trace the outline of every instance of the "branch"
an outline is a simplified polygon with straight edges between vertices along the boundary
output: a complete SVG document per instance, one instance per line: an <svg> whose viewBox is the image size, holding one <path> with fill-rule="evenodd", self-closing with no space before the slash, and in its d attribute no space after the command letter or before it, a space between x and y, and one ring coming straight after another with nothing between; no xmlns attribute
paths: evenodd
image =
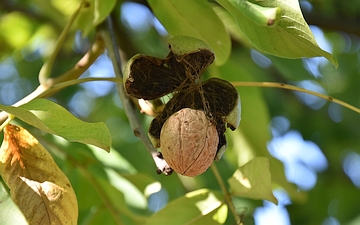
<svg viewBox="0 0 360 225"><path fill-rule="evenodd" d="M85 1L82 1L79 5L78 7L72 15L70 19L63 30L62 31L56 42L52 53L45 63L43 65L39 73L39 80L40 84L43 84L47 82L50 76L53 65L58 54L58 53L63 45L63 44L70 29L76 18L79 14L82 7L83 7L83 2Z"/></svg>
<svg viewBox="0 0 360 225"><path fill-rule="evenodd" d="M127 94L124 89L123 83L116 82L118 93L120 98L125 112L129 120L130 125L133 131L135 136L140 138L150 155L152 156L157 168L158 173L162 172L166 175L171 174L172 170L167 164L166 162L153 146L147 134L142 127L139 120L137 116L137 111L128 95ZM114 68L115 76L118 80L123 78L121 63L121 60L118 47L115 39L113 27L111 17L108 17L105 23L101 24L99 27L99 33L103 38L110 58L112 62Z"/></svg>
<svg viewBox="0 0 360 225"><path fill-rule="evenodd" d="M337 99L330 96L326 95L316 92L308 90L295 86L282 83L272 82L231 82L232 85L238 87L259 87L274 88L278 88L290 90L300 92L306 93L324 99L338 104L351 110L360 114L360 109L343 101Z"/></svg>
<svg viewBox="0 0 360 225"><path fill-rule="evenodd" d="M121 21L118 18L116 14L112 13L111 15L110 13L111 18L114 23L113 25L114 31L116 38L117 43L119 44L119 48L125 53L128 58L138 53L139 51L136 45L135 46L133 41L134 41L129 35Z"/></svg>
<svg viewBox="0 0 360 225"><path fill-rule="evenodd" d="M104 44L103 40L99 37L97 37L91 48L88 51L83 57L83 58L78 61L74 67L65 73L55 78L48 79L48 81L44 83L39 85L33 92L26 96L22 99L14 104L12 106L19 106L24 104L38 97L45 97L55 92L50 92L46 95L42 94L55 85L72 79L76 79L81 76L104 51ZM6 120L7 116L7 112L0 112L0 124Z"/></svg>

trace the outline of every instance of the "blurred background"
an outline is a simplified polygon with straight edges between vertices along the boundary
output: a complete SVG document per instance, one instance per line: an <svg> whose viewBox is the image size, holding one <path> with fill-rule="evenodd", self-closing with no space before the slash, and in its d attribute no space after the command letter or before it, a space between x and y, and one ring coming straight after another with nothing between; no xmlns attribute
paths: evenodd
<svg viewBox="0 0 360 225"><path fill-rule="evenodd" d="M256 156L271 156L283 163L277 169L283 169L287 181L293 184L290 189L279 182L274 182L274 194L280 202L278 206L268 202L234 198L238 212L243 216L244 224L268 224L287 225L292 224L351 225L360 224L360 115L337 104L306 94L279 89L252 87L237 87L242 99L242 120L238 131L226 133L229 147L223 158L217 164L224 180L228 179L236 168ZM80 165L85 165L94 176L107 176L118 193L110 196L122 198L131 210L141 215L150 215L185 193L202 187L221 190L210 171L193 179L174 174L170 176L157 175L154 163L139 140L133 135L113 83L104 81L87 83L67 88L53 95L51 99L62 105L79 118L91 122L105 121L113 137L113 149L110 156L98 149L83 145L69 142L22 124L46 146L72 183L78 198L80 214L79 224L95 224L100 221L116 224L109 216L103 201L104 197L88 178ZM251 48L236 35L232 35L232 55L224 65L210 67L204 77L216 76L231 81L270 81L290 84L331 96L360 108L360 50L360 1L315 0L307 1L299 0L301 9L320 47L334 55L340 64L337 69L324 58L298 59L285 59L263 54ZM19 1L0 0L0 104L11 105L30 93L38 86L38 73L45 60L49 55L56 40L79 1L53 0L48 2L23 0ZM163 57L168 54L167 43L170 35L153 14L146 1L141 0L127 1L118 0L111 15L124 61L137 53ZM55 77L67 71L86 53L94 38L94 32L84 37L80 31L74 29L61 50L51 74ZM107 55L103 53L81 77L114 77L112 65ZM153 117L142 114L138 114L146 130ZM156 184L155 189L145 192L147 184ZM130 219L124 214L125 224L131 224ZM219 6L212 2L215 12L219 11ZM234 224L230 215L227 224ZM297 190L291 194L288 189Z"/></svg>

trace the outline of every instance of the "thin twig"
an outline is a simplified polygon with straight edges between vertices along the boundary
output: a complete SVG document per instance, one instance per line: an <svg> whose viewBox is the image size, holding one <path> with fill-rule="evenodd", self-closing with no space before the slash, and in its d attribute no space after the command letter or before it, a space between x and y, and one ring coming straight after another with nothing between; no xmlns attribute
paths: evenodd
<svg viewBox="0 0 360 225"><path fill-rule="evenodd" d="M122 83L122 80L120 79L115 78L111 77L106 78L104 77L87 77L89 78L74 79L59 83L54 85L38 96L40 98L44 98L50 96L54 93L58 92L60 90L64 89L64 88L79 84L87 82L97 81L101 81L118 82Z"/></svg>
<svg viewBox="0 0 360 225"><path fill-rule="evenodd" d="M239 87L261 87L274 88L278 88L290 90L295 91L306 93L332 102L336 103L345 107L355 112L360 113L360 109L345 102L329 96L316 92L308 90L295 86L282 83L270 82L231 82L232 85Z"/></svg>
<svg viewBox="0 0 360 225"><path fill-rule="evenodd" d="M69 80L76 79L82 75L93 63L104 51L104 42L99 36L95 41L92 46L88 51L76 65L71 69L65 73L55 78L51 78L46 82L44 84L40 84L33 92L26 96L22 99L12 105L14 106L19 106L24 104L40 96L44 97L42 94L55 85ZM0 114L0 123L2 123L6 120L7 116L6 112L2 111Z"/></svg>
<svg viewBox="0 0 360 225"><path fill-rule="evenodd" d="M52 53L48 59L43 65L40 71L38 76L40 84L43 84L47 82L50 76L53 65L58 54L58 53L62 47L68 33L77 16L79 15L80 11L84 4L83 0L79 5L78 7L72 15L70 19L62 31L56 42L53 50Z"/></svg>
<svg viewBox="0 0 360 225"><path fill-rule="evenodd" d="M232 200L231 196L226 187L218 170L214 162L213 164L212 162L211 169L223 192L225 197L225 200L229 208L233 215L237 225L241 223L241 219L239 215L240 214L237 214L235 207Z"/></svg>
<svg viewBox="0 0 360 225"><path fill-rule="evenodd" d="M0 125L0 132L2 132L5 127L15 118L15 116L11 114L8 114L8 117L5 121L5 122Z"/></svg>
<svg viewBox="0 0 360 225"><path fill-rule="evenodd" d="M130 125L133 131L135 136L140 138L149 153L153 158L158 170L162 172L166 175L170 174L172 170L167 164L160 156L156 149L153 146L148 136L142 127L140 122L137 116L138 113L131 100L128 96L124 89L123 83L116 82L118 93L120 98L125 112L129 120ZM112 22L111 17L107 17L106 22L99 26L100 33L103 38L108 51L109 56L112 62L114 68L115 76L118 80L123 78L121 63L121 60L117 43L114 34L112 26Z"/></svg>

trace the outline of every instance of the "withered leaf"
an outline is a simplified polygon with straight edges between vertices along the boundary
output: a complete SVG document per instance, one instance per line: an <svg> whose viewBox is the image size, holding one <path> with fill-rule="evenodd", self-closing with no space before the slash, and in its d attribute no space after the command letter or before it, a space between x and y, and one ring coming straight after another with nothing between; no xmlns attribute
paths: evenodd
<svg viewBox="0 0 360 225"><path fill-rule="evenodd" d="M14 125L9 124L4 129L4 140L0 148L0 173L3 179L9 188L11 197L18 206L30 224L42 224L46 225L51 224L59 225L68 224L77 224L78 210L76 196L68 179L59 168L45 148L25 129Z"/></svg>

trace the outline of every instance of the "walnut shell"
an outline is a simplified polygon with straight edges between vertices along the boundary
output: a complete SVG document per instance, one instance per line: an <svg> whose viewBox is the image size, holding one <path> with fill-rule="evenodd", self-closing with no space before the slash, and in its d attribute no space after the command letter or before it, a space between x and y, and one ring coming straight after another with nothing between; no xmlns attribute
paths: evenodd
<svg viewBox="0 0 360 225"><path fill-rule="evenodd" d="M166 120L161 130L160 137L160 143L162 154L165 160L174 171L180 174L192 177L199 175L206 171L210 166L214 159L217 152L219 139L217 130L215 125L211 123L203 111L188 108L184 108L175 113Z"/></svg>

